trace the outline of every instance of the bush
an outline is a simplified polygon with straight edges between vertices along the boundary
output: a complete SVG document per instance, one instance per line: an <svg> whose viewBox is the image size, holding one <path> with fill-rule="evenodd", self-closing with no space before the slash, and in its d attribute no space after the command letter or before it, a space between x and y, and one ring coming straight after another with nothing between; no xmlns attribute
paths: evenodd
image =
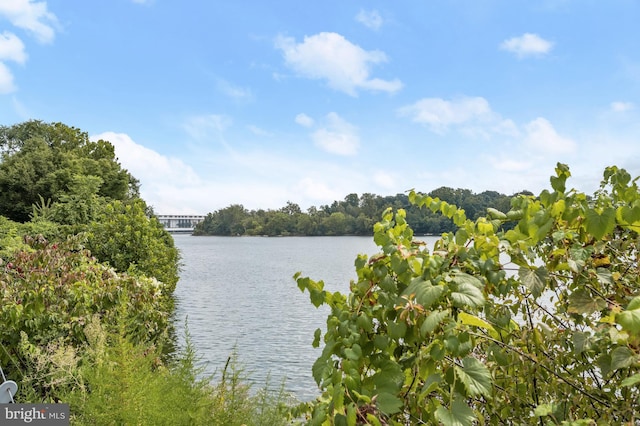
<svg viewBox="0 0 640 426"><path fill-rule="evenodd" d="M489 208L486 217L468 221L464 211L438 199L411 192L412 202L452 219L458 231L444 234L430 251L414 239L403 210L386 212L375 228L374 239L382 252L370 258L361 255L356 261L357 276L348 295L324 291L323 283L296 275L299 288L308 291L314 306L325 304L331 308L324 337L318 328L313 345L324 341L324 350L313 366L313 375L323 392L319 399L301 408L313 424L441 424L445 425L498 424L633 424L639 421L637 409L640 404L640 280L638 256L640 248L640 195L637 184L626 171L614 167L606 168L600 189L591 197L565 187L570 171L560 163L551 179L552 191L545 190L537 197L522 195L513 199L509 213Z"/></svg>
<svg viewBox="0 0 640 426"><path fill-rule="evenodd" d="M221 383L210 385L210 378L202 376L202 370L196 367L196 356L187 335L185 348L175 354L170 362L161 362L161 348L147 343L135 343L126 337L127 325L120 321L116 331L108 332L95 315L85 327L88 342L79 350L60 344L55 344L40 348L30 343L23 333L24 356L30 366L30 373L22 380L19 400L41 401L40 397L32 392L33 388L50 388L50 400L70 403L72 425L208 425L241 426L264 425L275 426L288 424L287 399L283 393L274 393L266 387L253 396L241 370L234 361L226 368Z"/></svg>
<svg viewBox="0 0 640 426"><path fill-rule="evenodd" d="M1 364L20 373L26 367L20 363L19 345L21 333L25 333L29 341L39 347L43 347L53 342L57 342L77 348L85 342L84 327L93 315L99 315L106 324L115 324L120 317L131 325L129 333L132 339L154 341L162 335L168 323L169 313L165 306L161 284L153 278L137 277L117 273L114 269L97 262L82 246L78 238L71 238L63 243L50 243L44 238L24 237L29 250L16 251L4 258L0 268L0 292L2 299L0 306L0 344L3 348L0 357Z"/></svg>
<svg viewBox="0 0 640 426"><path fill-rule="evenodd" d="M154 217L148 217L146 211L146 204L139 199L130 203L116 201L109 203L89 226L87 247L101 262L106 262L120 272L140 273L149 277L153 277L162 282L163 286L163 292L167 295L173 294L178 278L179 253L174 244L172 237Z"/></svg>

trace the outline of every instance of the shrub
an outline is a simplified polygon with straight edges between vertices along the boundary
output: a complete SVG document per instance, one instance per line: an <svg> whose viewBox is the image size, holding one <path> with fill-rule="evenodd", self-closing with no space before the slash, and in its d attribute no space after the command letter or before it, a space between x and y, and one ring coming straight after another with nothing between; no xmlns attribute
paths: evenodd
<svg viewBox="0 0 640 426"><path fill-rule="evenodd" d="M174 245L173 238L154 217L148 217L146 211L146 204L139 199L130 203L124 203L120 201L113 201L104 208L96 220L89 225L87 248L101 261L106 262L118 271L123 272L140 273L149 277L153 277L162 282L163 286L163 292L168 295L172 294L178 279L178 272L179 254Z"/></svg>
<svg viewBox="0 0 640 426"><path fill-rule="evenodd" d="M348 295L327 292L321 283L296 275L299 288L308 291L314 306L325 304L331 308L324 337L318 328L313 345L324 341L324 350L313 366L313 375L323 393L317 400L301 408L313 424L435 424L452 425L491 424L637 424L640 402L640 280L638 257L640 246L640 195L636 181L617 167L606 168L600 189L591 197L565 187L570 171L559 163L551 180L552 191L545 190L537 197L522 195L513 199L509 213L489 208L486 217L468 221L464 211L438 199L411 192L412 202L452 219L459 230L443 234L430 251L414 238L403 211L387 211L375 228L374 239L382 251L373 257L359 256L356 262L357 276Z"/></svg>
<svg viewBox="0 0 640 426"><path fill-rule="evenodd" d="M0 266L0 292L2 299L0 306L0 340L3 350L0 354L0 362L20 372L24 366L20 364L18 351L21 332L25 333L29 341L39 347L58 341L77 348L85 341L84 327L93 315L99 315L106 324L114 324L119 316L132 326L128 331L132 339L153 341L163 334L168 322L169 313L165 306L160 283L153 278L137 277L117 273L114 269L99 263L84 249L76 236L63 243L51 243L42 237L38 238L24 237L29 250L16 251L5 258Z"/></svg>

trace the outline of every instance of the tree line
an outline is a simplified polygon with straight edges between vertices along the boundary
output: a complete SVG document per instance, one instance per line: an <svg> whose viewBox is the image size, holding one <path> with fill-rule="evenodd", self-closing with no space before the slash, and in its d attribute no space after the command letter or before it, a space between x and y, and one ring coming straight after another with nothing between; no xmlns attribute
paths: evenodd
<svg viewBox="0 0 640 426"><path fill-rule="evenodd" d="M240 204L234 204L210 213L194 229L194 235L246 236L312 236L373 235L373 225L378 222L386 208L403 209L407 212L407 221L417 234L434 235L454 231L456 226L451 219L418 207L410 203L408 195L398 194L391 196L383 196L367 193L360 195L352 192L342 200L318 207L312 206L304 213L299 205L289 201L284 207L274 210L249 210ZM459 207L465 211L468 217L475 220L486 213L486 209L490 207L503 211L509 211L511 199L517 194L509 196L493 191L475 193L467 189L455 189L448 187L441 187L428 193L428 195ZM518 194L531 195L529 191L523 191Z"/></svg>

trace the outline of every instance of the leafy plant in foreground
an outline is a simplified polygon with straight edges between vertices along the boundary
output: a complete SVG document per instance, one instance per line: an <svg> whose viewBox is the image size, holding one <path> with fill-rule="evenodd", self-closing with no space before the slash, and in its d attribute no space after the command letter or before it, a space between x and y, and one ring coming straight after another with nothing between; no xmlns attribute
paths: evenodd
<svg viewBox="0 0 640 426"><path fill-rule="evenodd" d="M295 274L299 288L308 291L312 304L330 306L324 336L319 328L315 333L314 346L324 343L323 352L313 366L313 375L323 393L317 400L300 408L313 424L441 424L445 425L498 424L632 424L638 421L637 408L640 404L640 285L638 255L640 247L640 195L637 184L624 169L607 168L600 188L592 197L565 187L570 174L568 167L559 163L549 191L545 190L537 197L522 195L513 199L508 213L489 208L486 216L471 222L464 211L436 198L410 193L410 201L451 219L459 229L442 235L431 250L414 239L403 210L387 211L374 229L374 240L382 251L373 257L359 256L355 261L358 279L351 283L350 294L332 293L323 289L323 283Z"/></svg>

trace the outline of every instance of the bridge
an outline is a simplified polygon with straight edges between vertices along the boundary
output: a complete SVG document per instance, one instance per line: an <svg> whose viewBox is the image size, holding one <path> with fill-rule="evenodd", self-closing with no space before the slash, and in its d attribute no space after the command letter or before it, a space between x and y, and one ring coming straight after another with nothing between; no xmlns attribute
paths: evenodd
<svg viewBox="0 0 640 426"><path fill-rule="evenodd" d="M169 233L192 233L196 224L197 224L204 220L205 216L201 215L156 215L158 220L165 228Z"/></svg>

